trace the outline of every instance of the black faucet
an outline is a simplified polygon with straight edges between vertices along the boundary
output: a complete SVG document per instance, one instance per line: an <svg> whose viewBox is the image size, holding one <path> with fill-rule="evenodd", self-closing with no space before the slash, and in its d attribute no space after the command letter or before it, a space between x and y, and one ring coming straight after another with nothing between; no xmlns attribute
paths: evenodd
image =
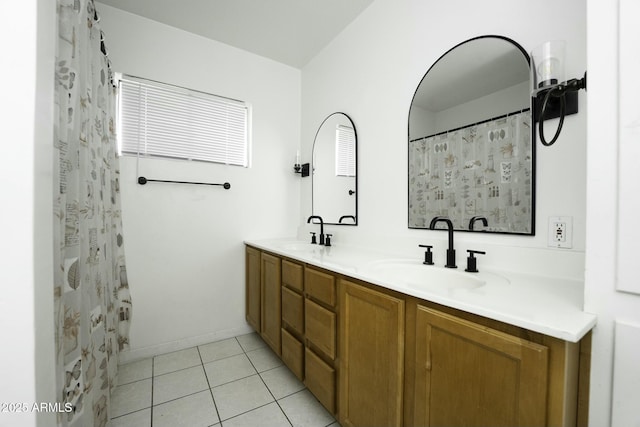
<svg viewBox="0 0 640 427"><path fill-rule="evenodd" d="M312 215L308 217L307 222L307 223L311 223L312 219L318 219L320 222L320 227L319 244L324 246L325 242L325 237L323 227L324 224L322 219L321 216L316 215Z"/></svg>
<svg viewBox="0 0 640 427"><path fill-rule="evenodd" d="M453 232L453 225L450 219L442 216L432 218L429 228L434 231L436 223L440 222L444 222L447 224L448 234L448 248L446 254L447 262L445 266L447 268L457 268L455 261L455 254Z"/></svg>
<svg viewBox="0 0 640 427"><path fill-rule="evenodd" d="M474 223L479 220L480 220L486 228L488 226L488 222L486 217L480 216L475 216L470 219L470 220L468 228L470 230L474 230Z"/></svg>

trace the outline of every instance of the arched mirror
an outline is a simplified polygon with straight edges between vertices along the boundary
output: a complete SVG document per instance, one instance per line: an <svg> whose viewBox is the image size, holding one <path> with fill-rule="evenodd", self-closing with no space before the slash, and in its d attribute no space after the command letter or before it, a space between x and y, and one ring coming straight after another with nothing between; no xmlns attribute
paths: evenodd
<svg viewBox="0 0 640 427"><path fill-rule="evenodd" d="M512 40L498 36L483 36L463 42L442 55L430 68L418 86L410 107L408 125L408 228L428 228L432 219L437 216L449 217L457 230L535 235L535 134L532 129L529 56L521 46Z"/></svg>
<svg viewBox="0 0 640 427"><path fill-rule="evenodd" d="M331 114L322 121L315 135L312 153L312 209L313 215L320 215L326 224L357 225L357 135L355 125L349 116L340 112Z"/></svg>

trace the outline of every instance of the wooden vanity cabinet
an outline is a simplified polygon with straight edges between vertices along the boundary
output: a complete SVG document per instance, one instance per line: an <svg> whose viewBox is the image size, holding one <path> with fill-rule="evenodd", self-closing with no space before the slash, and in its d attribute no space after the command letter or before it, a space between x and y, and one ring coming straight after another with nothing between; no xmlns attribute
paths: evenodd
<svg viewBox="0 0 640 427"><path fill-rule="evenodd" d="M552 426L576 426L577 392L578 344L567 342L496 321L409 297L406 320L405 399L404 403L405 425L420 426Z"/></svg>
<svg viewBox="0 0 640 427"><path fill-rule="evenodd" d="M336 277L331 273L311 267L307 265L305 269L304 289L305 301L305 374L304 383L330 413L336 415L336 381L337 345L337 321L336 306L337 300Z"/></svg>
<svg viewBox="0 0 640 427"><path fill-rule="evenodd" d="M418 304L416 319L414 411L413 425L426 426L505 426L545 426L545 410L548 367L548 348Z"/></svg>
<svg viewBox="0 0 640 427"><path fill-rule="evenodd" d="M300 381L304 379L304 302L304 265L286 259L282 259L282 323L281 336L282 352L281 356L284 363L296 376Z"/></svg>
<svg viewBox="0 0 640 427"><path fill-rule="evenodd" d="M261 253L259 250L249 246L245 246L245 270L246 282L245 312L247 323L259 333L261 332L261 308L262 304L261 297Z"/></svg>
<svg viewBox="0 0 640 427"><path fill-rule="evenodd" d="M339 331L340 364L339 375L339 421L342 426L378 426L399 427L403 425L404 347L405 327L405 302L402 295L389 291L374 288L359 282L341 279L339 285L340 326Z"/></svg>
<svg viewBox="0 0 640 427"><path fill-rule="evenodd" d="M276 354L281 355L281 259L276 256L263 252L261 254L261 327L260 331L263 339L271 348Z"/></svg>
<svg viewBox="0 0 640 427"><path fill-rule="evenodd" d="M252 248L246 247L246 319L294 373L343 426L550 426L573 427L586 422L588 386L588 359L580 354L588 352L589 335L580 343L572 343L490 319L420 299Z"/></svg>

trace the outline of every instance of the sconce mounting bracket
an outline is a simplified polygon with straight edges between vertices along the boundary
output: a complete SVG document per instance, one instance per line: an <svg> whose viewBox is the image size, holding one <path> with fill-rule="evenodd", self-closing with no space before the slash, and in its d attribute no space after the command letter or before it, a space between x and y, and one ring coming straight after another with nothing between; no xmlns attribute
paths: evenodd
<svg viewBox="0 0 640 427"><path fill-rule="evenodd" d="M565 115L569 115L578 113L578 91L569 91L564 94L565 98ZM561 112L560 103L560 99L553 96L549 99L544 118L546 120L560 117ZM534 108L534 122L538 122L539 120L546 91L542 91L537 93L533 100Z"/></svg>

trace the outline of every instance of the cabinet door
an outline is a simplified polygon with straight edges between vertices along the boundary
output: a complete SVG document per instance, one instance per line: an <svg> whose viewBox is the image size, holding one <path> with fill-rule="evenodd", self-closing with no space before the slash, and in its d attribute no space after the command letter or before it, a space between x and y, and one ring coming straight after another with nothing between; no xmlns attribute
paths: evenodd
<svg viewBox="0 0 640 427"><path fill-rule="evenodd" d="M261 334L263 338L276 354L281 355L281 260L277 257L266 253L262 253L261 258L261 281L262 299Z"/></svg>
<svg viewBox="0 0 640 427"><path fill-rule="evenodd" d="M335 278L333 275L307 267L305 270L305 285L304 283L305 292L308 297L325 304L331 307L335 307L336 299L336 293Z"/></svg>
<svg viewBox="0 0 640 427"><path fill-rule="evenodd" d="M299 340L284 329L282 329L282 359L285 364L295 375L298 379L303 380L304 378L304 346Z"/></svg>
<svg viewBox="0 0 640 427"><path fill-rule="evenodd" d="M402 414L404 363L404 300L382 292L347 281L342 280L339 289L340 321L339 407L340 425L345 426L402 426Z"/></svg>
<svg viewBox="0 0 640 427"><path fill-rule="evenodd" d="M415 419L411 424L419 426L510 426L546 426L546 397L548 361L548 347L537 344L419 305L416 316L415 395Z"/></svg>
<svg viewBox="0 0 640 427"><path fill-rule="evenodd" d="M307 348L305 350L305 378L304 383L309 390L313 393L320 402L331 414L335 414L335 369L326 363L312 351Z"/></svg>
<svg viewBox="0 0 640 427"><path fill-rule="evenodd" d="M336 314L324 308L308 299L305 299L305 338L320 351L331 360L336 359Z"/></svg>
<svg viewBox="0 0 640 427"><path fill-rule="evenodd" d="M286 260L282 260L282 284L303 293L303 266L299 264Z"/></svg>
<svg viewBox="0 0 640 427"><path fill-rule="evenodd" d="M247 245L246 250L246 304L245 311L246 319L250 326L254 328L259 334L261 331L261 295L260 256L260 251Z"/></svg>
<svg viewBox="0 0 640 427"><path fill-rule="evenodd" d="M283 325L285 325L300 336L304 335L304 300L303 296L283 286L282 291L282 319Z"/></svg>

